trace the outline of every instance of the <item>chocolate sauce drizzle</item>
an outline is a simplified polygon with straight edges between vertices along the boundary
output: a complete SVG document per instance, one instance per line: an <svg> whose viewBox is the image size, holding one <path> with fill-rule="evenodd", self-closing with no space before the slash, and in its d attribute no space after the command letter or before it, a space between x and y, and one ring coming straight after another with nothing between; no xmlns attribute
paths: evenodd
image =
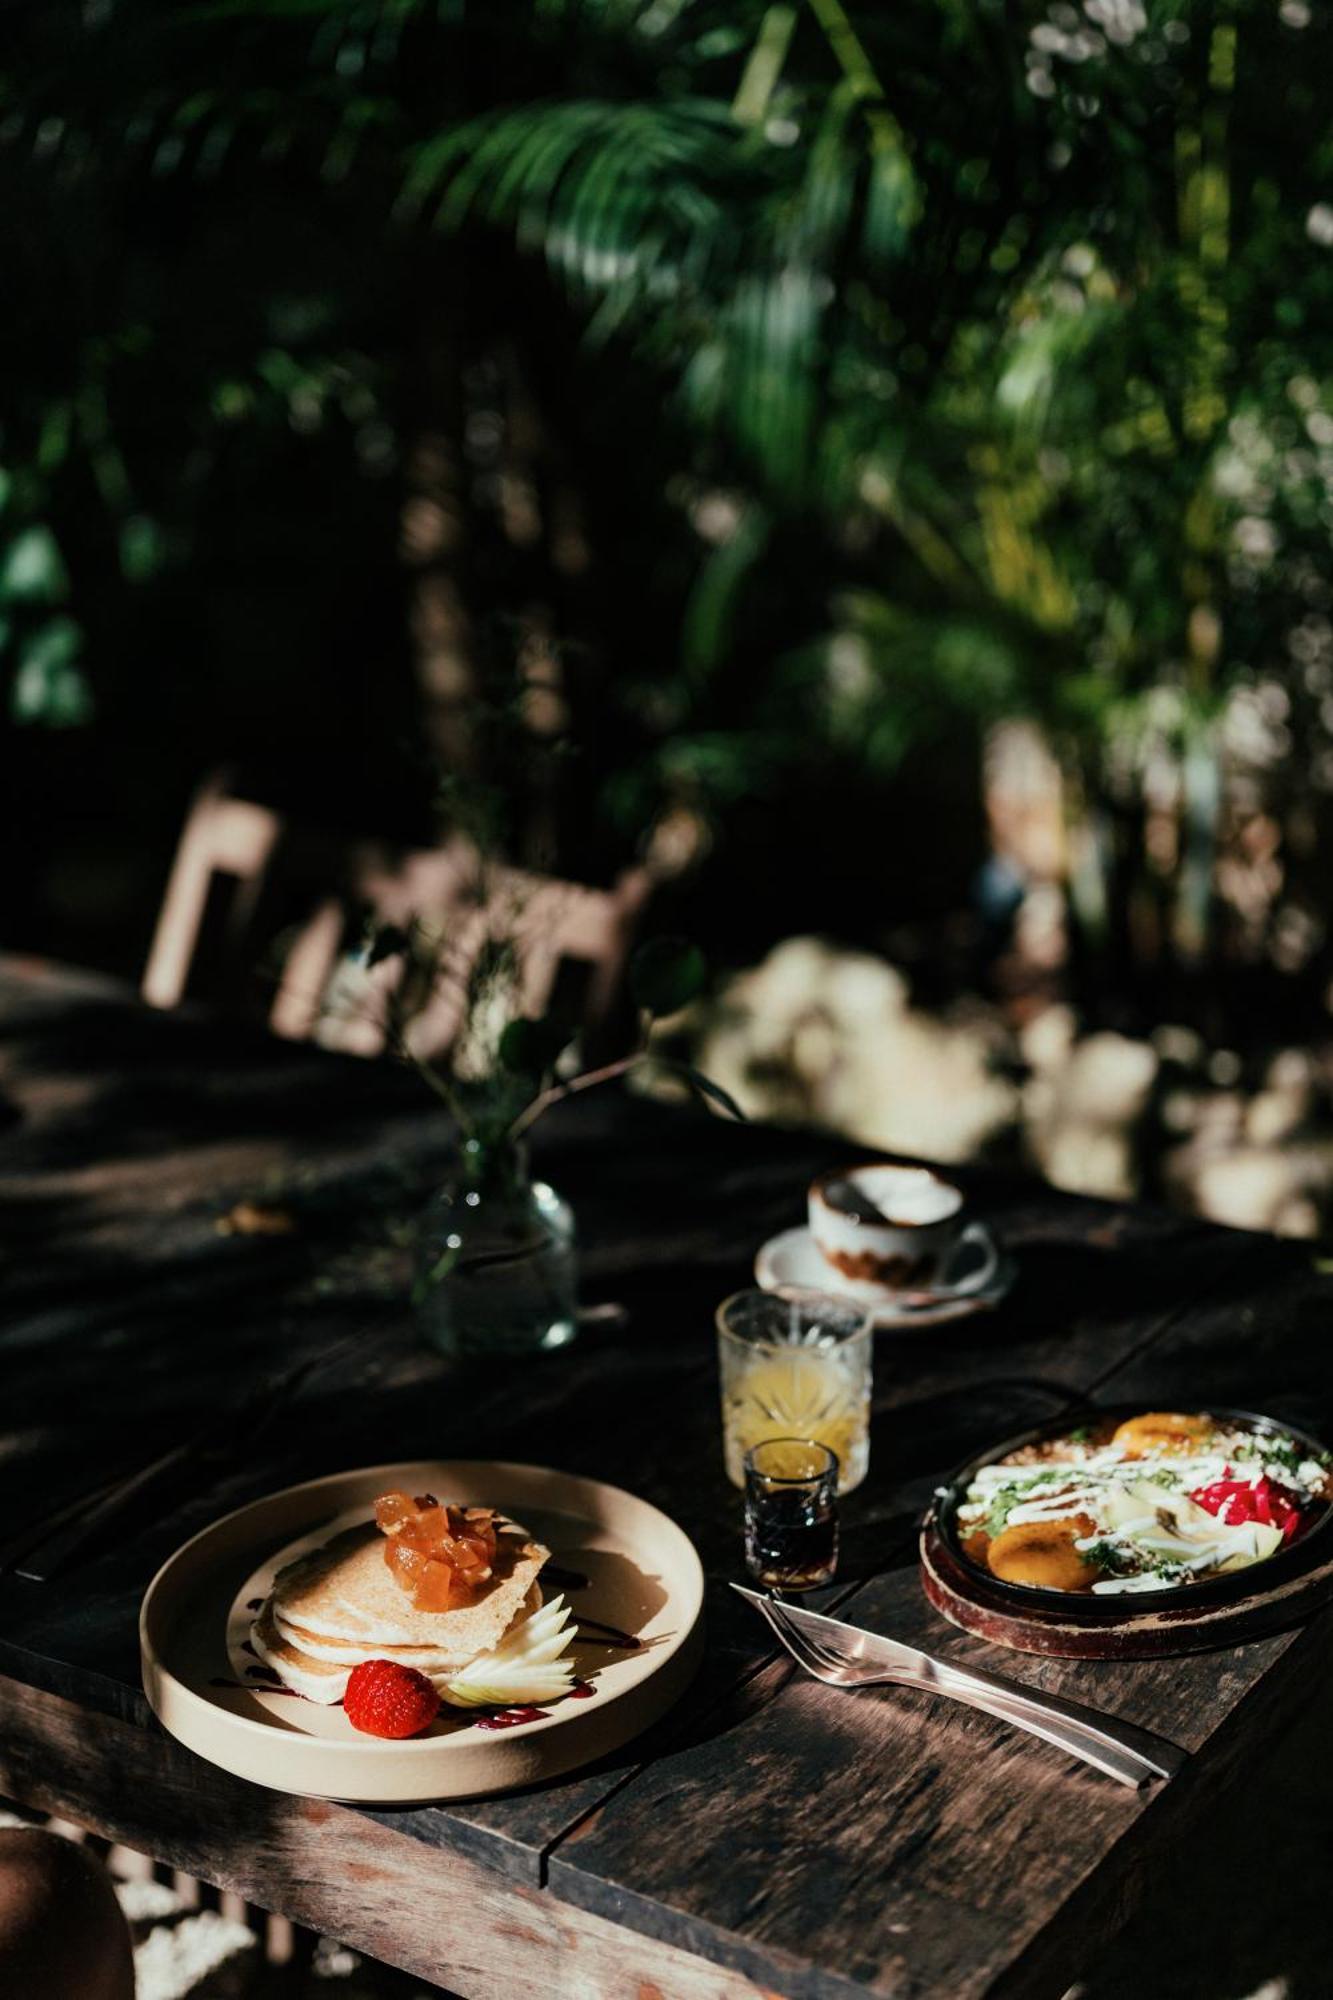
<svg viewBox="0 0 1333 2000"><path fill-rule="evenodd" d="M247 1669L247 1674L255 1678L243 1682L224 1676L213 1676L208 1683L213 1687L239 1690L256 1693L269 1693L303 1701L311 1699L298 1691L289 1688L274 1676L265 1675L261 1677L260 1670ZM344 1704L340 1701L329 1705L331 1707L340 1707Z"/></svg>
<svg viewBox="0 0 1333 2000"><path fill-rule="evenodd" d="M642 1641L618 1628L587 1617L580 1617L577 1628L579 1637L586 1637L589 1643L614 1649L632 1651L641 1649Z"/></svg>

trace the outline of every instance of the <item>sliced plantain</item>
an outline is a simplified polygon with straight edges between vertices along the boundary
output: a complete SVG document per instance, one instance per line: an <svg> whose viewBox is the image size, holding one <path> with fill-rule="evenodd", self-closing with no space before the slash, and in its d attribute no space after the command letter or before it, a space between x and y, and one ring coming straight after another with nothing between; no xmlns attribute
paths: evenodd
<svg viewBox="0 0 1333 2000"><path fill-rule="evenodd" d="M1214 1433L1216 1426L1209 1416L1164 1412L1149 1412L1122 1422L1114 1432L1111 1442L1133 1458L1196 1450Z"/></svg>
<svg viewBox="0 0 1333 2000"><path fill-rule="evenodd" d="M1007 1582L1065 1591L1089 1590L1100 1573L1074 1546L1075 1541L1095 1534L1095 1523L1084 1513L1075 1516L1014 1524L1004 1529L991 1543L986 1557L992 1574Z"/></svg>
<svg viewBox="0 0 1333 2000"><path fill-rule="evenodd" d="M979 1526L971 1531L962 1542L962 1548L965 1555L972 1561L983 1568L987 1567L988 1552L991 1546L991 1540L984 1527Z"/></svg>

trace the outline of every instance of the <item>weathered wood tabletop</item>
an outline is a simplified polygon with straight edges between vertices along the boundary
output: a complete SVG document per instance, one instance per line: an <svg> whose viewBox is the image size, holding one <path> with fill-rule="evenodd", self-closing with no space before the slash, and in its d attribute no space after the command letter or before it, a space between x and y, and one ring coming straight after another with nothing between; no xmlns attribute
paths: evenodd
<svg viewBox="0 0 1333 2000"><path fill-rule="evenodd" d="M448 1136L410 1077L197 1019L154 1015L100 980L11 959L0 970L0 1517L9 1531L108 1470L166 1447L260 1371L359 1335L305 1382L297 1403L241 1456L130 1518L56 1583L0 1577L0 1793L72 1817L467 1996L636 2000L1060 1994L1124 1913L1160 1842L1179 1837L1330 1661L1327 1621L1203 1658L1135 1664L1040 1662L965 1639L927 1607L915 1575L914 1524L938 1477L970 1451L1089 1395L1156 1406L1248 1405L1333 1436L1333 1371L1324 1337L1333 1291L1310 1252L1155 1211L1064 1197L1023 1180L971 1174L976 1202L1020 1260L1020 1280L1002 1308L940 1330L878 1336L870 1479L847 1503L839 1601L856 1621L1092 1702L1171 1737L1193 1753L1181 1777L1136 1796L977 1713L895 1690L847 1696L795 1675L726 1583L741 1574L739 1500L722 1475L711 1310L740 1284L764 1235L799 1218L807 1178L848 1154L841 1142L728 1124L606 1093L563 1106L540 1130L537 1158L580 1215L586 1298L624 1301L628 1325L541 1361L460 1379L419 1344L403 1305L403 1257L393 1233L443 1168ZM527 1459L625 1484L671 1512L698 1544L709 1579L707 1663L689 1695L655 1731L598 1767L514 1797L376 1813L266 1793L210 1768L162 1734L139 1691L135 1613L147 1580L175 1546L224 1510L301 1476L426 1454ZM286 1205L298 1228L275 1238L222 1233L218 1221L245 1197Z"/></svg>

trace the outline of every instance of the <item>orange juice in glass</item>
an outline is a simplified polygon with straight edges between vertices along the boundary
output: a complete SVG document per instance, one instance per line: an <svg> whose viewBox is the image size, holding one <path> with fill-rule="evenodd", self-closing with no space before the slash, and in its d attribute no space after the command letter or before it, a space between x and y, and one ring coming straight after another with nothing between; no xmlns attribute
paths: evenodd
<svg viewBox="0 0 1333 2000"><path fill-rule="evenodd" d="M862 1483L868 1468L874 1325L863 1310L817 1292L774 1293L752 1290L735 1294L722 1303L716 1317L721 1385L724 1453L728 1477L738 1488L745 1485L745 1456L754 1446L774 1438L805 1438L824 1445L839 1458L838 1492L843 1495Z"/></svg>

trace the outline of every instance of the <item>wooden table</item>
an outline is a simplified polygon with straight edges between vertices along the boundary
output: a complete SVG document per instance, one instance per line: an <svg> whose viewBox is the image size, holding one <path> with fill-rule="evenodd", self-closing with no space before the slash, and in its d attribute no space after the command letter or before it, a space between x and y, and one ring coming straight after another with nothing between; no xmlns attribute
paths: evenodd
<svg viewBox="0 0 1333 2000"><path fill-rule="evenodd" d="M539 1160L580 1214L587 1297L625 1301L628 1330L462 1384L416 1342L391 1227L441 1171L448 1136L409 1076L183 1017L153 1016L103 981L9 960L0 974L0 1123L5 1319L0 1345L0 1517L9 1528L119 1460L159 1450L259 1370L363 1332L242 1459L134 1518L63 1580L43 1586L0 1577L0 1793L65 1815L465 1995L507 2000L712 2000L1059 1994L1126 1910L1160 1843L1180 1837L1329 1661L1326 1622L1198 1660L1089 1666L1001 1655L951 1630L924 1604L913 1565L914 1523L935 1482L962 1455L1090 1392L1158 1407L1248 1404L1333 1436L1333 1362L1326 1358L1331 1286L1309 1251L1147 1210L1064 1197L1027 1182L972 1174L977 1200L1021 1261L1020 1282L1002 1309L939 1331L878 1338L871 1478L847 1506L841 1599L855 1620L1087 1699L1174 1738L1194 1754L1180 1778L1135 1796L978 1714L897 1691L847 1697L796 1676L725 1582L739 1573L739 1499L722 1477L711 1315L767 1233L798 1218L807 1176L847 1155L841 1142L726 1124L606 1093L567 1105L540 1132ZM692 1692L658 1730L597 1768L515 1797L374 1814L255 1790L193 1758L158 1730L137 1684L136 1609L147 1579L177 1544L223 1510L300 1476L418 1454L545 1461L632 1487L672 1513L697 1542L710 1578L708 1661ZM222 1234L217 1222L243 1197L285 1202L300 1226L287 1237Z"/></svg>

